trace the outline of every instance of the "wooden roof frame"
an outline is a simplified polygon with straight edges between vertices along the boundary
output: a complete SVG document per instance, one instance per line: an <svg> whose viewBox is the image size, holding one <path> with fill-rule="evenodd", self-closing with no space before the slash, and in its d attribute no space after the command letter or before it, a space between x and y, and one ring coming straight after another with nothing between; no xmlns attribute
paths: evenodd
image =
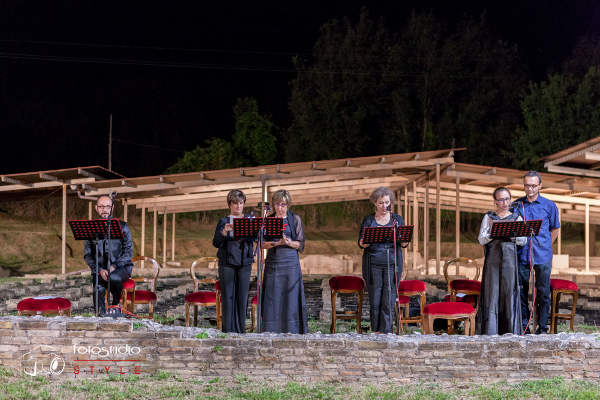
<svg viewBox="0 0 600 400"><path fill-rule="evenodd" d="M546 161L544 165L549 172L563 173L589 177L600 178L600 136L596 137L543 158Z"/></svg>

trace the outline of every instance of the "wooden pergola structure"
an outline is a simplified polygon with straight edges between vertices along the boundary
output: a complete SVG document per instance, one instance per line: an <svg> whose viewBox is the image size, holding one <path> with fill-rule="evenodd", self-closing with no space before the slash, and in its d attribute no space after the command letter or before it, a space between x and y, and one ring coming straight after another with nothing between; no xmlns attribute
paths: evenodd
<svg viewBox="0 0 600 400"><path fill-rule="evenodd" d="M124 209L123 219L127 220L129 205L141 210L141 254L145 256L146 230L146 213L152 213L153 219L152 257L157 257L157 222L160 215L163 219L163 263L167 261L167 222L170 213L172 217L171 240L171 260L175 261L175 214L185 212L226 209L226 195L232 188L244 190L249 205L268 200L274 191L284 188L291 192L294 204L311 204L368 199L371 191L380 186L386 186L395 191L398 199L397 212L404 216L406 223L416 226L412 246L412 268L416 268L421 247L425 261L429 259L430 226L434 224L436 273L440 274L441 250L441 210L453 210L456 214L456 256L460 255L460 212L484 213L493 207L492 192L498 185L510 188L514 198L524 195L522 180L525 171L454 162L454 152L464 149L443 149L443 150L317 161L133 178L127 178L98 167L75 168L61 176L56 170L24 174L0 175L0 199L21 198L32 191L62 188L63 203L62 272L66 270L66 196L76 194L81 198L89 201L89 217L92 218L92 200L98 196L116 191ZM600 224L600 178L578 177L552 173L542 173L543 183L542 195L556 202L560 210L561 220L586 223L586 268L589 272L589 223ZM431 209L435 209L435 222L429 218ZM561 253L561 236L559 235L557 252ZM84 171L94 175L87 176Z"/></svg>

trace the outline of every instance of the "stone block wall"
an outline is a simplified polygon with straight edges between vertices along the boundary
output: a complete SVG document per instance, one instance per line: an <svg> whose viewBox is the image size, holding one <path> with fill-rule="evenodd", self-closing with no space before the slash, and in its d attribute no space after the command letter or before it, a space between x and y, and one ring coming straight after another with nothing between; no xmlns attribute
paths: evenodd
<svg viewBox="0 0 600 400"><path fill-rule="evenodd" d="M83 377L132 374L141 375L164 371L180 376L207 379L245 375L252 379L277 381L330 382L375 384L380 383L415 383L419 381L455 384L459 382L481 383L506 380L510 382L559 376L569 379L598 379L600 375L600 343L596 335L570 334L527 336L480 337L419 335L404 336L343 334L331 335L312 334L304 335L268 334L227 335L213 330L202 331L195 328L167 327L151 322L87 318L1 317L0 322L0 367L21 371L78 379Z"/></svg>

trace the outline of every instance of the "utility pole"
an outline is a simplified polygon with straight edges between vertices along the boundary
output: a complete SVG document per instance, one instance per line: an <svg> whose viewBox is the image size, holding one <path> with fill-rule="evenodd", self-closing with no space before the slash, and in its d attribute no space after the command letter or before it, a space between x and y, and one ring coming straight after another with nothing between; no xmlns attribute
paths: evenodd
<svg viewBox="0 0 600 400"><path fill-rule="evenodd" d="M110 113L109 122L109 133L108 152L108 169L112 171L112 113Z"/></svg>

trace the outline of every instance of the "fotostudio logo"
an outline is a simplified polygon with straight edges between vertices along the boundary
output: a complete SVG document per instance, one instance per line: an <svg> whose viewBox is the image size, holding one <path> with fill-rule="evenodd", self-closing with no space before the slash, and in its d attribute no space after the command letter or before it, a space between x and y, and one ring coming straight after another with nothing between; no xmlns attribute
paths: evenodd
<svg viewBox="0 0 600 400"><path fill-rule="evenodd" d="M21 366L24 373L30 376L47 375L59 375L65 370L65 361L58 353L54 347L45 345L39 345L34 347L31 351L25 353L21 358Z"/></svg>

